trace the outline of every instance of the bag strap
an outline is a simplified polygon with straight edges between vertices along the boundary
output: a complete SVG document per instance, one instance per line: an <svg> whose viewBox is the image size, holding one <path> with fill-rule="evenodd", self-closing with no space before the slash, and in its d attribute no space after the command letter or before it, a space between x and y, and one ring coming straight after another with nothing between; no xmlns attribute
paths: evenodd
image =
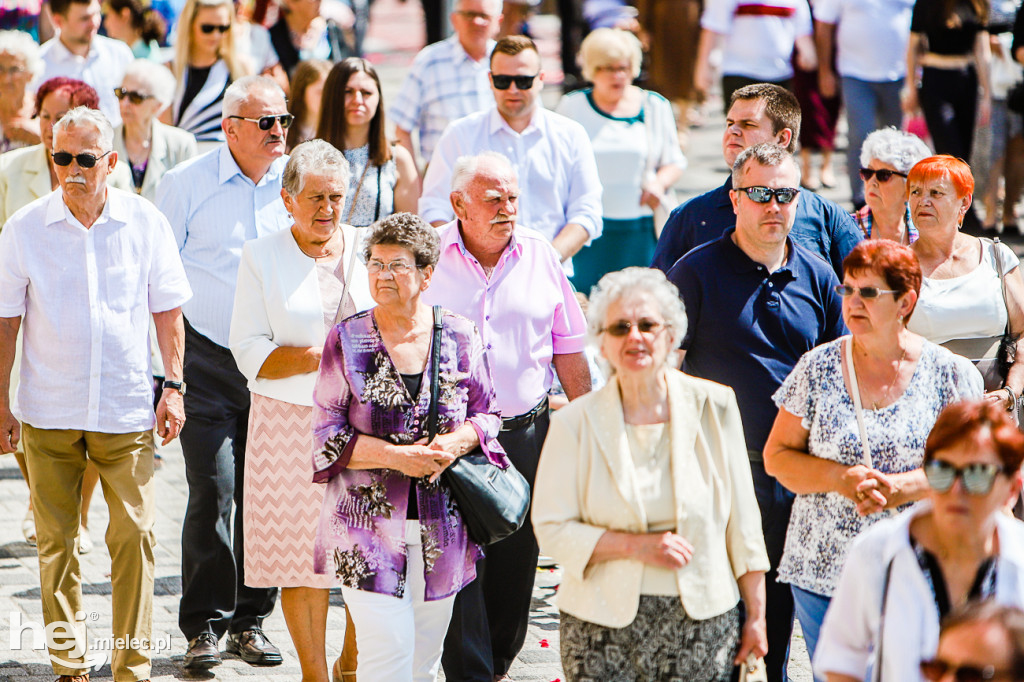
<svg viewBox="0 0 1024 682"><path fill-rule="evenodd" d="M994 239L982 238L982 240L990 245L997 272L1000 280L1001 291L1004 307L1007 311L1007 322L1006 329L1004 333L1010 335L1010 328L1009 324L1010 316L1006 293L1005 276L1003 265L1000 258L997 245L1001 243L998 237Z"/></svg>
<svg viewBox="0 0 1024 682"><path fill-rule="evenodd" d="M354 213L356 202L359 197L365 176L372 162L372 158L368 158L365 166L360 177L347 215L345 218L345 223L350 223L352 214Z"/></svg>
<svg viewBox="0 0 1024 682"><path fill-rule="evenodd" d="M334 325L337 325L343 318L343 310L346 296L348 292L353 275L354 265L358 250L357 238L353 238L352 244L349 244L345 234L344 227L340 227L342 234L344 244L344 248L348 250L349 254L348 262L345 268L342 292L334 319ZM353 236L356 234L353 229Z"/></svg>
<svg viewBox="0 0 1024 682"><path fill-rule="evenodd" d="M433 308L433 335L430 356L430 378L431 382L430 391L430 403L427 422L428 432L428 443L434 440L438 430L439 373L440 361L440 347L443 325L441 307L436 305Z"/></svg>
<svg viewBox="0 0 1024 682"><path fill-rule="evenodd" d="M873 468L869 441L867 435L856 373L854 366L852 343L853 339L851 334L843 339L847 365L851 396L854 405L861 441L863 463L869 468Z"/></svg>
<svg viewBox="0 0 1024 682"><path fill-rule="evenodd" d="M881 682L882 676L882 669L885 619L887 607L887 601L893 566L896 556L894 556L890 561L887 567L883 584L881 610L877 639L877 653L874 667L873 682Z"/></svg>

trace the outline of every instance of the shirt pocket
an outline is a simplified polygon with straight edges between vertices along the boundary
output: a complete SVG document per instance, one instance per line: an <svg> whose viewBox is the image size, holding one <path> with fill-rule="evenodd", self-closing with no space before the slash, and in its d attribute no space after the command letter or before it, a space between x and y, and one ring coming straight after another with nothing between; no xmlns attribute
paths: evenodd
<svg viewBox="0 0 1024 682"><path fill-rule="evenodd" d="M139 299L139 268L130 266L114 266L106 269L106 290L108 305L112 311L123 312L131 309Z"/></svg>

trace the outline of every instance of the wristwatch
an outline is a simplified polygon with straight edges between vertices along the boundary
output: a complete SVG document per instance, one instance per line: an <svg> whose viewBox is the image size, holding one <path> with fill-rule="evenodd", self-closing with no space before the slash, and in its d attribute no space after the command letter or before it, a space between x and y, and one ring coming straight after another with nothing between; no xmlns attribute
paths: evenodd
<svg viewBox="0 0 1024 682"><path fill-rule="evenodd" d="M177 381L165 380L162 385L162 389L172 389L178 391L183 397L186 393L186 383L183 381Z"/></svg>

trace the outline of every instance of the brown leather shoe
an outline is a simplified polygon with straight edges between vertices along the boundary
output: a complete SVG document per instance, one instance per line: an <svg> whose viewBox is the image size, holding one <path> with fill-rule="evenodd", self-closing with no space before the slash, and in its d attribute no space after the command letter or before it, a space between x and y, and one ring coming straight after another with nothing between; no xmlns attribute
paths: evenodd
<svg viewBox="0 0 1024 682"><path fill-rule="evenodd" d="M184 659L184 668L192 670L205 670L221 664L221 659L217 636L210 632L204 632L190 641Z"/></svg>
<svg viewBox="0 0 1024 682"><path fill-rule="evenodd" d="M228 635L226 642L226 650L230 653L236 654L244 661L252 665L265 666L274 666L282 664L283 658L279 649L271 643L261 629L253 628L237 633Z"/></svg>

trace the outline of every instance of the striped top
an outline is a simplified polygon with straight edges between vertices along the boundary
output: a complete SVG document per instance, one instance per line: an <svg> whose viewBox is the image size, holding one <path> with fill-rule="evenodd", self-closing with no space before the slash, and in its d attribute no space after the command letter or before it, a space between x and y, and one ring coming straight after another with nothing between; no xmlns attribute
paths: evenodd
<svg viewBox="0 0 1024 682"><path fill-rule="evenodd" d="M224 93L231 81L228 66L223 60L219 60L208 69L197 69L189 66L179 84L172 107L175 117L174 125L193 134L199 142L210 141L221 142L225 140L221 124ZM184 102L185 95L195 93L189 102ZM195 79L204 79L198 84Z"/></svg>

